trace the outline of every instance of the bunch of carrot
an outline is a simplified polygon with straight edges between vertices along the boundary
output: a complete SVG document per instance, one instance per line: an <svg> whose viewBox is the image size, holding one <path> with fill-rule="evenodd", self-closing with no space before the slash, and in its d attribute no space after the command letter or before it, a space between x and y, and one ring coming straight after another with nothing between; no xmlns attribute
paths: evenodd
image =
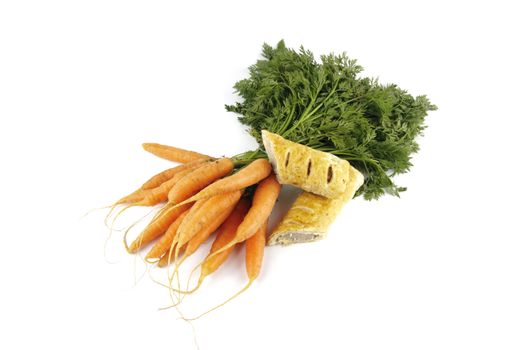
<svg viewBox="0 0 525 350"><path fill-rule="evenodd" d="M125 233L124 243L128 253L136 253L149 246L145 259L149 263L156 263L160 268L174 262L177 270L182 262L191 255L216 231L216 236L208 255L200 264L200 276L196 287L190 293L199 288L205 277L213 273L225 262L235 246L244 243L248 283L241 292L247 289L260 273L266 241L267 222L280 192L280 186L272 170L271 164L265 159L258 159L238 169L230 158L214 158L198 153L160 144L147 143L142 145L145 150L159 157L182 164L158 173L145 182L139 189L120 199L113 205L112 209L119 205L125 205L124 210L132 206L152 206L163 204L160 210L135 240L128 244ZM255 187L255 191L244 191L251 186Z"/></svg>

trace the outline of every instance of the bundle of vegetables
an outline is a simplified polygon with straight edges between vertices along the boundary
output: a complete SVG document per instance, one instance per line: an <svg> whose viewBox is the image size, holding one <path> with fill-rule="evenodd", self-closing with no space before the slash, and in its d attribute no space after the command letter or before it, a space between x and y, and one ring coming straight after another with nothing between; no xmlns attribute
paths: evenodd
<svg viewBox="0 0 525 350"><path fill-rule="evenodd" d="M164 203L157 215L132 243L126 246L129 252L134 253L154 242L145 260L164 266L174 260L176 268L216 231L215 240L208 255L200 265L201 274L193 293L200 286L204 278L214 272L227 258L236 245L244 243L246 248L246 268L249 281L246 289L259 274L265 245L312 241L325 237L329 226L344 204L356 195L363 195L365 199L376 199L385 194L397 195L406 189L393 183L392 176L410 170L410 155L419 149L415 139L424 129L424 119L428 111L436 109L425 96L414 97L394 85L381 85L374 79L358 77L362 68L344 54L321 56L321 62L317 62L312 53L302 48L298 52L287 48L282 40L274 47L263 45L263 58L249 68L249 77L236 83L235 88L243 102L225 106L227 110L240 114L239 120L247 126L260 145L259 149L228 158L216 158L174 147L156 144L143 144L146 150L160 157L183 164L155 175L134 192L120 199L116 204L148 206ZM281 188L281 183L296 186L304 190L278 225L267 235L267 223Z"/></svg>

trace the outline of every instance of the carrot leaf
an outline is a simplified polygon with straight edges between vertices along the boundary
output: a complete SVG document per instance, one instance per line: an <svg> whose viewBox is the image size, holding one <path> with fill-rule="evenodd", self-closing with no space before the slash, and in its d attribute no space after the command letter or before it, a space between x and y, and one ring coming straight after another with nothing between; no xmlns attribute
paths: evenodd
<svg viewBox="0 0 525 350"><path fill-rule="evenodd" d="M243 101L225 107L229 111L240 114L239 122L250 127L249 131L261 145L258 150L247 152L234 158L237 163L265 156L261 135L263 129L279 134L288 139L322 151L330 152L348 161L365 175L365 182L358 193L369 199L376 199L385 194L397 195L406 189L394 183L393 176L408 171L411 166L411 155L419 149L416 139L426 127L424 123L427 112L437 109L425 96L414 97L394 84L382 85L375 79L360 76L363 68L344 53L339 55L331 54L321 56L319 63L312 53L302 47L297 51L286 47L282 40L275 47L263 44L262 58L249 68L249 77L237 82L234 88Z"/></svg>

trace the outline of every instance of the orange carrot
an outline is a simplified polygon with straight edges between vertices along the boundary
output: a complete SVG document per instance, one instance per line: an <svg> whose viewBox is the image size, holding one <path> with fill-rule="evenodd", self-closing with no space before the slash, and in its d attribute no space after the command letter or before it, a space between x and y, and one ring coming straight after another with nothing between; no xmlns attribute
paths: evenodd
<svg viewBox="0 0 525 350"><path fill-rule="evenodd" d="M209 236L221 226L230 215L234 209L236 202L230 201L231 205L217 215L210 224L204 227L188 242L184 254L183 259L193 254L198 248L202 244L207 240ZM240 196L240 194L234 194L234 196Z"/></svg>
<svg viewBox="0 0 525 350"><path fill-rule="evenodd" d="M259 183L254 193L251 207L245 218L237 230L235 240L241 242L252 236L262 225L269 217L280 193L281 186L277 180L274 173Z"/></svg>
<svg viewBox="0 0 525 350"><path fill-rule="evenodd" d="M140 190L145 190L152 189L159 186L166 181L170 179L177 173L186 169L187 169L187 164L183 164L172 168L167 169L153 176L141 186ZM195 162L204 162L199 160Z"/></svg>
<svg viewBox="0 0 525 350"><path fill-rule="evenodd" d="M234 164L230 158L222 158L217 160L209 162L203 166L196 169L192 172L181 179L173 186L169 192L168 197L170 203L176 204L188 198L215 181L232 172Z"/></svg>
<svg viewBox="0 0 525 350"><path fill-rule="evenodd" d="M185 320L195 320L223 306L227 303L234 299L247 290L259 275L260 274L263 258L266 241L266 235L268 220L266 220L261 227L257 229L256 233L246 240L245 245L245 262L248 279L248 283L240 290L227 300L203 313L196 317L189 319L185 318Z"/></svg>
<svg viewBox="0 0 525 350"><path fill-rule="evenodd" d="M123 197L116 202L115 201L115 206L121 204L129 203L133 203L141 201L144 197L145 193L144 195L145 190L141 189L137 189L137 190Z"/></svg>
<svg viewBox="0 0 525 350"><path fill-rule="evenodd" d="M178 170L173 172L173 176L156 187L153 187L155 183L159 183L162 178L167 177L167 174L158 174L146 182L143 186L148 188L142 188L125 197L124 197L111 206L109 211L104 221L107 227L108 220L116 206L123 202L130 203L119 212L113 219L111 228L120 215L131 207L140 206L153 206L167 200L169 191L175 183L195 169L205 165L206 160L198 160L196 161L181 165L175 168L173 168Z"/></svg>
<svg viewBox="0 0 525 350"><path fill-rule="evenodd" d="M267 222L280 191L280 185L277 181L274 173L264 180L260 182L255 191L253 198L252 205L237 228L232 239L221 247L209 254L206 258L199 266L211 265L217 256L221 256L224 252L228 252L237 244L247 240L255 234ZM191 293L197 289L202 281L200 280L194 289L183 293Z"/></svg>
<svg viewBox="0 0 525 350"><path fill-rule="evenodd" d="M189 169L195 169L195 166L209 161L209 159L199 159L194 161L188 162L169 169L163 171L157 174L152 177L142 185L140 189L144 190L151 189L160 186L164 182L172 178L176 173Z"/></svg>
<svg viewBox="0 0 525 350"><path fill-rule="evenodd" d="M148 244L155 239L162 235L177 218L180 215L186 211L191 205L186 205L182 206L168 206L164 208L158 217L154 219L132 243L129 247L126 241L126 237L124 237L124 243L128 252L131 253L135 253L141 248Z"/></svg>
<svg viewBox="0 0 525 350"><path fill-rule="evenodd" d="M138 189L132 193L120 199L116 204L129 203L133 203L141 200L144 198L146 190L150 190L160 186L165 182L171 179L176 174L187 169L192 167L192 164L184 164L178 166L167 169L153 176L149 179ZM192 162L197 164L206 161L205 159Z"/></svg>
<svg viewBox="0 0 525 350"><path fill-rule="evenodd" d="M258 159L241 169L236 173L232 175L216 181L188 199L178 204L180 205L211 197L219 194L243 189L260 181L268 176L272 170L271 164L265 159Z"/></svg>
<svg viewBox="0 0 525 350"><path fill-rule="evenodd" d="M239 200L242 194L241 190L231 192L211 197L211 198L199 201L194 205L185 219L181 224L178 230L178 244L182 245L188 242L199 232L204 228L210 225L214 221L215 217L229 208L232 208Z"/></svg>
<svg viewBox="0 0 525 350"><path fill-rule="evenodd" d="M248 211L250 205L247 199L241 199L232 212L218 230L216 237L211 247L209 255L212 254L223 247L233 239L237 229ZM183 293L191 294L199 288L205 278L214 272L224 263L235 247L231 246L230 248L217 255L210 259L206 259L202 265L199 279L195 288L190 291L186 291Z"/></svg>
<svg viewBox="0 0 525 350"><path fill-rule="evenodd" d="M170 224L169 228L166 231L153 246L147 255L146 254L145 260L158 259L162 256L168 251L169 251L173 241L175 239L177 230L181 223L188 213L190 209L188 209L179 216L178 216L174 222Z"/></svg>
<svg viewBox="0 0 525 350"><path fill-rule="evenodd" d="M246 199L242 199L238 204L232 213L220 228L216 238L209 252L213 253L223 247L233 239L237 229L243 220L250 207L250 203ZM208 260L201 268L201 279L214 272L219 268L233 250L233 246L229 249L224 251L220 254L216 255L213 259Z"/></svg>
<svg viewBox="0 0 525 350"><path fill-rule="evenodd" d="M152 206L165 201L168 199L168 195L173 186L188 175L200 168L208 166L208 162L198 161L193 162L189 163L180 166L185 168L184 169L176 173L168 180L164 182L159 186L150 190L144 190L144 198L140 201L135 203L135 205L140 206Z"/></svg>
<svg viewBox="0 0 525 350"><path fill-rule="evenodd" d="M182 163L186 163L197 160L202 159L212 159L209 156L195 152L156 143L143 143L142 145L145 150L161 158L172 161Z"/></svg>
<svg viewBox="0 0 525 350"><path fill-rule="evenodd" d="M274 206L280 191L280 186L274 173L259 183L254 193L251 207L236 231L235 237L226 245L213 254L210 255L207 259L227 249L236 244L244 241L251 237L268 219Z"/></svg>
<svg viewBox="0 0 525 350"><path fill-rule="evenodd" d="M266 244L266 235L268 220L266 220L262 227L257 230L255 234L246 240L245 245L245 249L246 269L250 284L259 276L262 264L263 257L264 253L264 249Z"/></svg>
<svg viewBox="0 0 525 350"><path fill-rule="evenodd" d="M180 301L180 287L174 288L171 287L175 276L177 276L177 284L179 280L178 273L180 264L189 256L187 247L184 255L179 261L177 259L179 255L180 247L188 243L203 230L207 230L210 226L214 225L212 232L222 223L217 221L217 217L227 210L231 211L239 200L243 192L242 190L226 193L202 200L197 201L179 227L177 231L177 244L174 256L176 261L174 270L169 276L170 291L178 292ZM226 215L223 220L228 216Z"/></svg>
<svg viewBox="0 0 525 350"><path fill-rule="evenodd" d="M172 250L171 247L162 257L158 262L157 266L160 267L164 267L173 262L176 260L175 257L175 245ZM180 248L180 253L184 252L185 248L185 246L182 246L181 250Z"/></svg>

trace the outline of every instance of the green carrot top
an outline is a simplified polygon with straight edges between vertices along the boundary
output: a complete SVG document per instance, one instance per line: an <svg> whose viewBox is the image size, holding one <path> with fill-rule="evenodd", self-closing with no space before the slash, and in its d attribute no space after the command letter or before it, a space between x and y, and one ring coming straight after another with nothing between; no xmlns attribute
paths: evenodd
<svg viewBox="0 0 525 350"><path fill-rule="evenodd" d="M319 150L329 152L347 160L365 175L365 182L357 194L363 194L365 199L376 199L386 193L398 196L405 188L395 184L392 179L394 175L406 172L411 168L411 154L418 151L417 137L425 128L424 121L428 111L437 109L425 96L414 97L395 85L380 85L376 79L359 76L363 68L344 54L338 55L331 54L321 56L320 62L316 61L313 54L302 47L298 52L288 48L281 40L275 48L264 43L261 59L249 68L249 78L238 81L234 87L243 102L225 106L227 110L240 114L239 121L249 127L249 133L256 138L260 145L259 150L247 152L235 157L237 163L266 156L261 139L261 130L269 130L291 140Z"/></svg>

